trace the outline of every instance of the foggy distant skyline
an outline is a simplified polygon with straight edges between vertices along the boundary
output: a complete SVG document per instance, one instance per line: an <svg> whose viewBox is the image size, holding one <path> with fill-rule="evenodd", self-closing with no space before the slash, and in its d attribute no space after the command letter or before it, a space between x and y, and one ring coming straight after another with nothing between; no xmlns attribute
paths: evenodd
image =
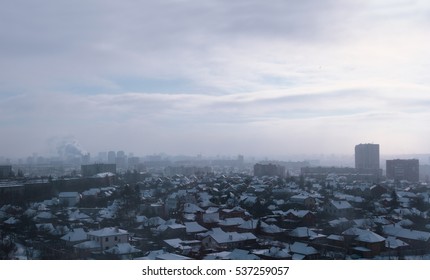
<svg viewBox="0 0 430 280"><path fill-rule="evenodd" d="M41 155L53 155L59 143L65 139L78 142L81 148L95 156L98 151L122 150L140 155L163 153L178 155L242 155L264 156L310 154L353 154L354 146L361 143L378 143L382 154L429 154L430 116L430 52L430 3L424 0L364 1L243 1L189 1L185 0L157 1L40 1L34 2L19 1L2 1L0 12L0 125L1 137L0 156L15 158L27 156L35 152Z"/></svg>

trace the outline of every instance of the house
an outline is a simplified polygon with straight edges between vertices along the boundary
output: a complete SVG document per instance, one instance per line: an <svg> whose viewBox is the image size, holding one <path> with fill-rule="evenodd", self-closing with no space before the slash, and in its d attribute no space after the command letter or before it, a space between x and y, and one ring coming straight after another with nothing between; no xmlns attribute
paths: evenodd
<svg viewBox="0 0 430 280"><path fill-rule="evenodd" d="M430 232L414 230L406 229L398 225L387 225L383 227L383 232L388 236L392 236L405 242L409 244L412 249L418 249L429 248L430 244Z"/></svg>
<svg viewBox="0 0 430 280"><path fill-rule="evenodd" d="M289 246L289 251L291 255L292 253L292 259L295 260L301 260L305 259L308 260L313 260L318 259L320 254L319 253L314 247L308 245L308 244L300 242L295 242Z"/></svg>
<svg viewBox="0 0 430 280"><path fill-rule="evenodd" d="M137 257L141 254L142 251L136 248L130 244L128 243L118 243L109 249L105 250L104 253L107 257L109 259L116 259L129 260L133 259Z"/></svg>
<svg viewBox="0 0 430 280"><path fill-rule="evenodd" d="M87 240L87 232L82 228L73 228L75 229L71 229L68 233L61 237L61 241L62 240L65 242L67 246L72 246L78 243L80 243Z"/></svg>
<svg viewBox="0 0 430 280"><path fill-rule="evenodd" d="M218 226L224 230L225 231L233 231L237 230L238 227L246 221L243 218L239 217L235 217L233 218L226 218L218 222Z"/></svg>
<svg viewBox="0 0 430 280"><path fill-rule="evenodd" d="M315 214L308 210L297 210L289 209L289 210L283 213L285 219L306 225L311 225L315 224L316 218Z"/></svg>
<svg viewBox="0 0 430 280"><path fill-rule="evenodd" d="M193 236L199 233L202 233L208 231L208 229L207 229L196 222L185 222L184 224L186 228L186 234L189 235Z"/></svg>
<svg viewBox="0 0 430 280"><path fill-rule="evenodd" d="M259 249L253 250L253 254L257 255L258 256L262 259L273 260L289 260L293 259L288 249L274 246L273 246L268 249Z"/></svg>
<svg viewBox="0 0 430 280"><path fill-rule="evenodd" d="M183 240L179 238L172 238L174 239L169 239L163 240L163 242L167 247L168 252L178 253L182 255L189 255L193 253L196 254L198 253L201 247L201 241L197 240Z"/></svg>
<svg viewBox="0 0 430 280"><path fill-rule="evenodd" d="M367 248L369 250L362 250L362 252L365 252L363 256L368 258L369 257L373 257L380 254L381 252L385 247L385 238L373 232L368 230L364 230L355 238L355 242L356 240L358 246L361 247Z"/></svg>
<svg viewBox="0 0 430 280"><path fill-rule="evenodd" d="M353 208L351 204L349 202L345 201L338 201L330 200L324 207L325 212L329 214L330 215L340 217L345 217L350 216L353 212Z"/></svg>
<svg viewBox="0 0 430 280"><path fill-rule="evenodd" d="M129 235L128 231L114 227L109 227L98 230L87 232L87 239L90 241L96 241L99 246L100 251L106 250L114 246L119 243L127 243L129 239Z"/></svg>
<svg viewBox="0 0 430 280"><path fill-rule="evenodd" d="M216 249L230 249L240 247L247 245L254 244L256 241L256 236L251 233L247 232L242 233L232 232L225 232L219 228L215 228L207 234L207 236L202 239L202 243L205 248Z"/></svg>
<svg viewBox="0 0 430 280"><path fill-rule="evenodd" d="M316 202L315 198L308 195L300 194L295 195L291 196L290 201L290 203L297 204L303 206L308 209L312 209L315 207L316 203Z"/></svg>
<svg viewBox="0 0 430 280"><path fill-rule="evenodd" d="M289 233L289 235L292 239L297 240L314 240L316 239L325 237L325 235L322 235L315 232L307 227L297 227Z"/></svg>
<svg viewBox="0 0 430 280"><path fill-rule="evenodd" d="M68 206L66 207L71 207L75 206L79 203L80 199L80 194L77 192L60 192L58 195L59 200L61 205Z"/></svg>

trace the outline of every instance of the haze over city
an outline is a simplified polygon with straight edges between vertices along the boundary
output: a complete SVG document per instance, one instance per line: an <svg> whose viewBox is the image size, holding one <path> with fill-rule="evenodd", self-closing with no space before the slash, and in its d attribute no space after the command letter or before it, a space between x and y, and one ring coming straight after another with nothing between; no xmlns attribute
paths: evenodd
<svg viewBox="0 0 430 280"><path fill-rule="evenodd" d="M237 155L340 154L353 154L353 146L359 143L379 143L383 154L405 154L428 153L430 86L428 76L430 39L428 35L430 4L426 1L275 1L249 1L75 1L71 3L52 1L5 1L0 12L0 117L1 139L0 157L22 157L34 153L52 155L58 152L57 145L66 139L78 142L82 149L93 154L99 151L118 150L132 151L140 155L164 152L171 154Z"/></svg>

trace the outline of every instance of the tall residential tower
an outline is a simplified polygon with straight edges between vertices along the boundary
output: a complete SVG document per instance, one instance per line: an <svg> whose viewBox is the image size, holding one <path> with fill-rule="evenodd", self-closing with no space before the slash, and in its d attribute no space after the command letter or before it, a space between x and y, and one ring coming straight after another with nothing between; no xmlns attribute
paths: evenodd
<svg viewBox="0 0 430 280"><path fill-rule="evenodd" d="M372 174L377 182L382 175L382 171L380 168L380 159L379 144L359 144L355 146L355 168L358 173L365 174Z"/></svg>

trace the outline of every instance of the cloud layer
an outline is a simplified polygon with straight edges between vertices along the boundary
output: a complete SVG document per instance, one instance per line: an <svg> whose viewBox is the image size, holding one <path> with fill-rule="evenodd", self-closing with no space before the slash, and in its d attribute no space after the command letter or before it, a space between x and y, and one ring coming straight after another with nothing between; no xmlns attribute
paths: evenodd
<svg viewBox="0 0 430 280"><path fill-rule="evenodd" d="M425 1L361 1L357 3L341 1L248 1L75 1L70 3L46 0L31 4L19 0L5 3L0 11L0 96L0 123L4 144L0 154L11 156L44 151L47 139L73 134L87 150L95 152L100 150L121 149L139 154L162 152L192 154L246 154L271 155L295 153L352 153L354 145L361 142L380 142L382 153L428 152L430 85L428 77L430 40L428 36L430 7Z"/></svg>

